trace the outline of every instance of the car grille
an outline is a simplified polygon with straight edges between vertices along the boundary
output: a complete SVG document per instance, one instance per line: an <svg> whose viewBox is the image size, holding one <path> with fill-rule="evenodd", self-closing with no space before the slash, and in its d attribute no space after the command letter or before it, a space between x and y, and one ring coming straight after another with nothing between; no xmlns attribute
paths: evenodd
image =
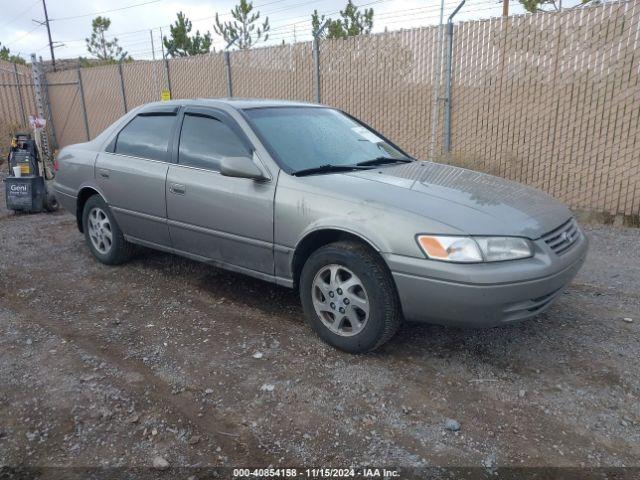
<svg viewBox="0 0 640 480"><path fill-rule="evenodd" d="M560 255L568 251L577 241L580 237L581 234L577 223L573 217L571 219L559 227L541 237L549 247L558 255Z"/></svg>

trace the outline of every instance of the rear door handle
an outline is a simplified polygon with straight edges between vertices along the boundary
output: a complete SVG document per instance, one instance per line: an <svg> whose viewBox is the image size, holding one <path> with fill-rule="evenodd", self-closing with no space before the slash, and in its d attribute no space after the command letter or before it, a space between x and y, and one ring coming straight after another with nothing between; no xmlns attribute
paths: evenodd
<svg viewBox="0 0 640 480"><path fill-rule="evenodd" d="M98 168L99 175L103 178L109 178L109 174L110 174L109 170L100 168L99 170Z"/></svg>
<svg viewBox="0 0 640 480"><path fill-rule="evenodd" d="M169 187L169 191L174 194L183 195L186 193L186 189L185 185L181 184L172 183Z"/></svg>

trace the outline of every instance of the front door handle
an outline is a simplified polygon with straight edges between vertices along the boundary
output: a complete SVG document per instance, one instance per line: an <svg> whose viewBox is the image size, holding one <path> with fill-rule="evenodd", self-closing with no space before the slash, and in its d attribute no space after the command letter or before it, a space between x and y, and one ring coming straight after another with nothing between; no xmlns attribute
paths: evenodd
<svg viewBox="0 0 640 480"><path fill-rule="evenodd" d="M183 195L186 193L186 189L185 185L181 184L172 183L169 187L169 191L174 194Z"/></svg>
<svg viewBox="0 0 640 480"><path fill-rule="evenodd" d="M99 170L98 168L99 175L103 178L109 178L109 174L110 174L109 170L101 168Z"/></svg>

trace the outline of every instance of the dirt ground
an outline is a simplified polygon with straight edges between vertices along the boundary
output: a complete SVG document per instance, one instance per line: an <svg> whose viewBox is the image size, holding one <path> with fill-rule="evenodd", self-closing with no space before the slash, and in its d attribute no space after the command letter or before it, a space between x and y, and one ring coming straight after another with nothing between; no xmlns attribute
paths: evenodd
<svg viewBox="0 0 640 480"><path fill-rule="evenodd" d="M397 337L375 354L351 356L323 344L304 323L297 295L286 289L166 254L143 250L127 266L107 267L93 260L70 214L15 215L6 211L2 196L0 214L0 467L146 467L161 457L172 467L237 466L325 466L476 467L490 473L500 467L640 467L640 229L586 227L592 245L586 267L554 307L538 318L515 326L476 331L406 323ZM457 432L444 428L448 418L461 424Z"/></svg>

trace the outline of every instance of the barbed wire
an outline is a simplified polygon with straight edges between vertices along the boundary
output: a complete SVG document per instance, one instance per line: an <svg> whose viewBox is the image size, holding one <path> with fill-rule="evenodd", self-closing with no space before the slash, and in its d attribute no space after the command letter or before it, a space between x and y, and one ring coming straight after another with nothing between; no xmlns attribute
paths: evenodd
<svg viewBox="0 0 640 480"><path fill-rule="evenodd" d="M311 39L311 14L305 14L277 19L275 25L270 29L269 38L265 45L283 42L288 43L292 42L307 41ZM148 35L158 34L161 28L169 27L165 25L148 29L125 32L106 36L112 38L128 36L136 38L125 39L119 38L121 47L131 55L152 55L159 53L158 48L162 50L160 44L162 37L157 37L158 43L153 49L140 49L136 47L143 45L151 45L151 40ZM429 5L429 6L409 8L375 14L374 19L379 24L382 20L382 26L395 25L410 19L413 27L416 21L435 19L435 15L440 9L439 5ZM466 9L472 8L474 12L478 12L490 10L498 6L499 2L495 0L480 0L468 3ZM305 1L284 5L280 8L262 13L265 17L300 6L320 3L316 1ZM77 52L80 56L85 53L84 45L79 45L86 42L86 39L60 40L63 44L78 44L68 46ZM388 2L393 0L373 0L357 6L366 7ZM131 5L111 10L116 11L155 3L159 0ZM274 0L262 4L256 5L255 8L286 2L288 0ZM340 13L340 9L332 11L319 12L320 15L329 16ZM35 28L10 43L13 44L33 33L39 26ZM202 21L215 18L215 15L196 19L191 22ZM48 43L35 50L39 52L48 48ZM454 0L450 0L445 7L453 7ZM84 14L75 17L89 16L94 14ZM67 56L73 58L75 55L68 52ZM227 16L231 13L224 13L219 16ZM72 17L61 17L61 19Z"/></svg>
<svg viewBox="0 0 640 480"><path fill-rule="evenodd" d="M282 41L303 41L311 38L311 14L306 14L278 19L276 24L270 30L268 43L273 40ZM141 45L151 43L148 34L166 26L162 26L148 29L114 34L120 37L136 35L140 37L140 40L130 40L119 38L121 46L131 55L154 54L158 50L147 49L143 50L132 48ZM436 13L440 9L439 5L422 6L398 11L381 13L374 16L374 20L385 20L387 24L398 23L403 20L392 21L388 20L419 14L424 14L417 19L425 19L429 18L426 14L430 12ZM261 12L265 17L278 12L289 10L294 7L318 2L310 2L306 1L287 5L282 8L265 12ZM467 5L471 7L491 5L498 6L497 0L480 0ZM387 2L392 0L373 0L359 5L359 7L366 7ZM287 0L277 0L255 6L257 7L281 3ZM340 10L318 12L326 16L338 14ZM75 40L61 40L65 43L74 43L85 42L85 38ZM192 22L215 18L215 15L192 20ZM294 22L284 23L291 20L299 20ZM147 37L142 39L142 34Z"/></svg>

